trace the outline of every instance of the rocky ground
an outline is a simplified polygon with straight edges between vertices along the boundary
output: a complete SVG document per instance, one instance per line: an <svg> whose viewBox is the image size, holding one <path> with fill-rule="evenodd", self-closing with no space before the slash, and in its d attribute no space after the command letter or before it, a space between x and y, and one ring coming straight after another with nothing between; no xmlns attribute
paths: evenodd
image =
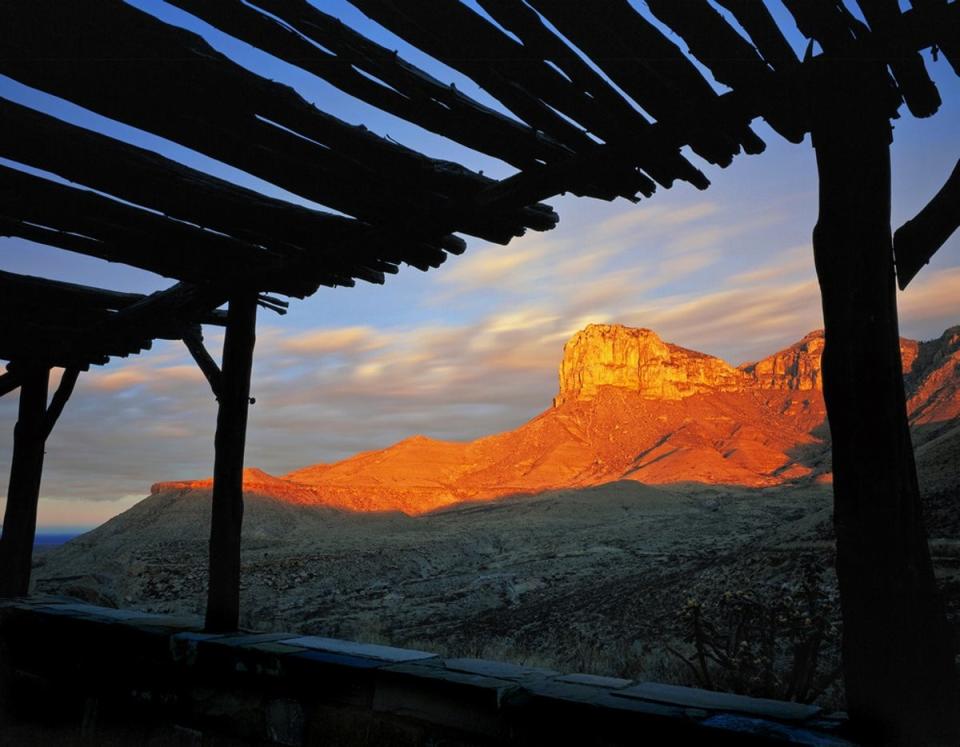
<svg viewBox="0 0 960 747"><path fill-rule="evenodd" d="M829 566L831 550L821 535L831 511L828 488L739 491L700 488L686 492L661 490L626 481L598 487L466 505L413 518L398 514L358 515L291 507L263 497L249 497L243 559L243 625L256 629L282 629L549 665L568 670L685 680L691 677L680 660L663 647L685 648L680 614L691 597L709 603L721 591L752 590L761 596L798 581L800 564L810 556ZM99 603L168 612L201 611L203 602L209 496L187 491L152 496L126 515L41 557L34 575L37 590L73 594ZM178 516L174 525L150 528L151 518Z"/></svg>

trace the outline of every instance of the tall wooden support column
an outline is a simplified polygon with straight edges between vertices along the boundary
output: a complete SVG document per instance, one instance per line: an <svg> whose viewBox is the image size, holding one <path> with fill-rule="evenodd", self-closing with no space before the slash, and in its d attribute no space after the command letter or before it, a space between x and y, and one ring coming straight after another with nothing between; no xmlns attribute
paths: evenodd
<svg viewBox="0 0 960 747"><path fill-rule="evenodd" d="M19 400L18 422L15 427L13 450L2 537L0 541L0 597L22 596L28 594L36 526L37 510L47 432L46 420L49 379L49 368L42 366L31 366L23 371Z"/></svg>
<svg viewBox="0 0 960 747"><path fill-rule="evenodd" d="M243 509L242 478L252 362L255 339L257 297L255 293L238 294L230 299L222 363L222 374L215 441L215 458L211 529L209 548L209 582L205 627L208 632L234 631L239 627L240 556Z"/></svg>
<svg viewBox="0 0 960 747"><path fill-rule="evenodd" d="M838 576L843 620L843 660L848 709L871 743L922 744L955 742L959 706L953 641L936 586L922 520L917 476L907 419L900 353L890 221L890 127L880 73L873 64L849 61L824 63L829 83L817 87L813 138L819 174L819 218L812 239L826 327L822 382L832 436Z"/></svg>

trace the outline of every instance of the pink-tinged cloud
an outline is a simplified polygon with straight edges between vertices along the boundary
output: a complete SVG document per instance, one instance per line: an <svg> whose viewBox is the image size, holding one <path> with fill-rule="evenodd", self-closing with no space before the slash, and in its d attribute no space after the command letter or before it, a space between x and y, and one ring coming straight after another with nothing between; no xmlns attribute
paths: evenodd
<svg viewBox="0 0 960 747"><path fill-rule="evenodd" d="M384 347L387 343L387 338L369 326L350 326L330 329L322 329L286 336L279 343L279 349L286 352L310 355L329 353L367 351Z"/></svg>
<svg viewBox="0 0 960 747"><path fill-rule="evenodd" d="M83 385L92 389L110 392L125 390L149 381L153 374L145 368L134 367L111 371L94 371L85 376Z"/></svg>

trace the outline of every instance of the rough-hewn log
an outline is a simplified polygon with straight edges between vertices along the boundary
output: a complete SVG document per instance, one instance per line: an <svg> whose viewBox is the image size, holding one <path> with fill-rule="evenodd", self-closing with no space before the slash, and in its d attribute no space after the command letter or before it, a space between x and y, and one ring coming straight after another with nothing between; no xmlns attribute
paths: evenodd
<svg viewBox="0 0 960 747"><path fill-rule="evenodd" d="M872 30L889 39L883 51L906 104L913 115L919 117L931 116L939 109L941 99L937 89L926 70L923 60L918 52L907 47L897 38L896 29L901 16L897 0L856 0Z"/></svg>
<svg viewBox="0 0 960 747"><path fill-rule="evenodd" d="M843 622L842 650L848 710L867 744L955 744L960 739L957 676L954 667L954 642L936 586L923 525L917 478L906 413L899 343L890 224L890 138L884 68L875 61L852 62L848 57L833 63L828 57L822 64L813 131L819 177L819 217L813 236L814 257L821 289L825 327L823 382L832 440L838 575Z"/></svg>
<svg viewBox="0 0 960 747"><path fill-rule="evenodd" d="M2 535L0 539L0 597L26 596L29 589L33 546L35 535L38 500L43 466L49 368L44 365L31 364L23 366L18 419L14 432L14 442Z"/></svg>
<svg viewBox="0 0 960 747"><path fill-rule="evenodd" d="M639 112L602 76L591 67L543 22L537 13L520 0L481 0L480 4L497 22L520 38L525 46L536 51L538 55L556 65L578 86L606 109L615 115L613 122L614 128L595 133L609 142L615 142L639 130L643 130L650 126L649 121ZM704 189L709 183L704 175L676 150L663 149L636 154L636 163L662 186L669 187L678 178Z"/></svg>
<svg viewBox="0 0 960 747"><path fill-rule="evenodd" d="M261 0L248 4L233 0L206 2L202 0L170 0L173 4L225 31L320 77L346 92L381 109L520 168L569 154L569 150L528 126L480 104L449 85L444 84L397 54L364 37L305 0Z"/></svg>
<svg viewBox="0 0 960 747"><path fill-rule="evenodd" d="M189 352L209 383L215 398L219 399L222 388L222 372L203 344L202 332L199 327L190 331L183 336L183 341Z"/></svg>
<svg viewBox="0 0 960 747"><path fill-rule="evenodd" d="M683 38L692 54L710 69L717 81L756 101L760 112L772 127L790 142L801 143L806 130L806 124L788 91L775 86L773 72L761 58L757 51L731 27L721 15L705 0L648 0L647 5L653 14Z"/></svg>
<svg viewBox="0 0 960 747"><path fill-rule="evenodd" d="M10 30L7 53L0 59L0 69L23 82L64 97L103 114L169 138L238 167L307 198L368 221L416 216L428 227L433 213L451 200L462 200L491 183L490 179L456 164L432 159L360 127L351 126L309 104L292 89L257 76L215 51L198 35L169 25L118 0L106 0L84 7L47 0L36 0L28 8L17 3L0 5L0 23ZM542 212L522 209L466 224L461 230L501 244L531 228L542 231L556 223L544 223ZM43 19L57 17L56 25Z"/></svg>
<svg viewBox="0 0 960 747"><path fill-rule="evenodd" d="M44 440L49 437L74 389L80 373L78 368L66 368L63 372L57 388L47 408L43 424L43 436Z"/></svg>
<svg viewBox="0 0 960 747"><path fill-rule="evenodd" d="M657 121L649 130L640 132L620 142L609 144L598 144L562 162L548 164L504 179L480 193L475 200L486 211L503 204L526 204L562 192L574 174L581 179L583 171L602 171L609 163L632 159L634 151L657 147L667 148L679 143L688 143L687 134L668 123ZM937 28L960 26L960 2L947 5L904 12L898 28L911 47L920 50L936 44ZM808 85L807 80L822 57L818 55L788 71L778 74L777 79L780 84L790 87ZM738 99L735 91L719 96L718 106L722 108L730 107L731 115L742 110L742 100ZM759 116L759 111L752 111L749 116Z"/></svg>
<svg viewBox="0 0 960 747"><path fill-rule="evenodd" d="M956 74L960 76L960 21L956 21L951 25L937 25L935 33L937 46L947 59ZM948 5L947 0L911 0L912 7L922 11L943 11Z"/></svg>
<svg viewBox="0 0 960 747"><path fill-rule="evenodd" d="M255 338L256 310L256 293L235 294L230 299L222 365L222 372L215 442L215 457L209 561L209 580L205 628L209 633L237 630L239 622L240 558L243 511L242 481L251 371Z"/></svg>
<svg viewBox="0 0 960 747"><path fill-rule="evenodd" d="M12 371L7 371L0 375L0 397L1 397L19 388L21 381L20 375Z"/></svg>
<svg viewBox="0 0 960 747"><path fill-rule="evenodd" d="M426 254L419 241L398 235L391 246L364 246L360 243L369 224L275 199L185 166L147 150L98 134L0 98L0 115L9 137L0 139L0 155L163 213L169 216L263 246L288 258L296 272L316 273L321 284L332 285L358 265L383 270L378 258L383 252L414 260L435 262L445 243L455 238L445 237ZM69 234L51 238L35 228L33 240L53 239L70 242L66 247L79 252L87 249L82 237Z"/></svg>
<svg viewBox="0 0 960 747"><path fill-rule="evenodd" d="M777 73L794 69L799 63L799 59L773 18L765 4L750 0L715 0L718 4L732 13L737 21L749 35L750 39L767 64Z"/></svg>
<svg viewBox="0 0 960 747"><path fill-rule="evenodd" d="M903 290L935 253L960 226L960 160L958 162L944 185L925 207L913 218L909 220L895 231L893 243L899 289Z"/></svg>
<svg viewBox="0 0 960 747"><path fill-rule="evenodd" d="M741 143L745 152L760 153L765 145L748 127L749 115L739 110L717 108L717 96L709 84L682 51L624 0L605 0L591 5L591 13L585 14L580 6L559 0L534 0L530 3L589 56L622 89L659 122L669 123L696 153L712 163L726 167L739 151Z"/></svg>
<svg viewBox="0 0 960 747"><path fill-rule="evenodd" d="M226 316L216 308L226 300L225 292L215 287L180 284L150 295L125 294L7 273L0 273L0 315L18 321L0 328L0 357L15 361L41 358L51 365L69 368L87 369L88 364L104 364L109 356L125 356L150 347L153 339L180 339L186 331L201 323L223 324ZM113 306L123 306L114 312L108 308ZM11 373L17 364L10 364Z"/></svg>
<svg viewBox="0 0 960 747"><path fill-rule="evenodd" d="M312 281L283 272L287 266L286 258L249 243L221 235L104 197L93 192L61 184L4 166L0 166L0 182L6 190L0 210L5 216L66 232L76 233L97 240L96 248L89 248L91 254L110 261L119 261L171 277L199 283L212 282L262 283L261 288L296 296L308 295L317 288Z"/></svg>
<svg viewBox="0 0 960 747"><path fill-rule="evenodd" d="M349 0L361 11L398 35L473 79L506 107L531 125L542 130L572 150L580 150L593 143L581 127L600 133L616 126L610 119L611 115L542 60L463 4L446 0L422 0L416 3L397 3L392 0ZM605 197L611 198L623 190L630 196L640 190L645 178L633 170L618 164L610 173L607 182L617 190Z"/></svg>
<svg viewBox="0 0 960 747"><path fill-rule="evenodd" d="M48 305L55 316L79 310L122 310L146 299L144 294L124 292L8 272L0 270L0 288L3 292L1 303L5 303L12 298L17 303L30 302L31 309ZM226 312L214 309L201 314L197 320L199 323L217 326L224 326L226 322Z"/></svg>
<svg viewBox="0 0 960 747"><path fill-rule="evenodd" d="M829 0L783 0L784 4L793 16L798 28L803 35L818 42L824 51L833 54L846 54L852 52L862 36L863 27L843 5Z"/></svg>

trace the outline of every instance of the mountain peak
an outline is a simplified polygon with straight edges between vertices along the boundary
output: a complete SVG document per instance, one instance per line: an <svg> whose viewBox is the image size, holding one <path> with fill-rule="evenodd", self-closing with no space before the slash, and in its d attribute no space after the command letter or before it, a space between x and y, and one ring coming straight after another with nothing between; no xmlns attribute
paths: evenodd
<svg viewBox="0 0 960 747"><path fill-rule="evenodd" d="M677 400L702 392L737 391L743 388L745 381L742 373L720 359L665 342L654 332L648 329L604 324L591 324L575 334L565 345L559 374L560 388L553 405L559 406L567 402L592 400L602 386L612 386L637 392L644 399Z"/></svg>

